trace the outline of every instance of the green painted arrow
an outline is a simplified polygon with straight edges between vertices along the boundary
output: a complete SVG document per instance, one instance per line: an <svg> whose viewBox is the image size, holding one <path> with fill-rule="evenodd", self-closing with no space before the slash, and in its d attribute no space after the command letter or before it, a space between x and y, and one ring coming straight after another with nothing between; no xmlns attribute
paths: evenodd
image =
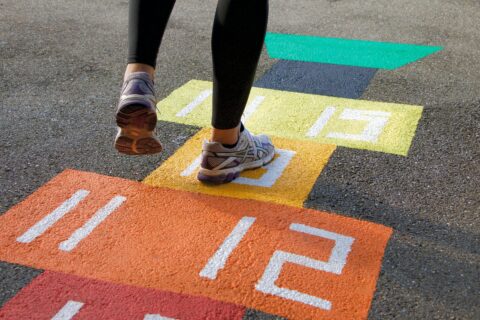
<svg viewBox="0 0 480 320"><path fill-rule="evenodd" d="M304 61L374 68L388 69L392 70L416 61L443 49L442 47L395 43L354 40L335 38L325 38L313 36L271 33L267 33L266 38L266 44L269 56L276 59Z"/></svg>

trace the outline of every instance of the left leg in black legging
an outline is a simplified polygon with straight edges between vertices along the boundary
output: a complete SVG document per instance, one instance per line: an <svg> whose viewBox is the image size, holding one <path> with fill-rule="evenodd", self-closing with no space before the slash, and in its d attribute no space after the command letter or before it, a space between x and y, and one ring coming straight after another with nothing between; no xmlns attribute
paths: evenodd
<svg viewBox="0 0 480 320"><path fill-rule="evenodd" d="M249 96L264 41L268 18L268 0L219 0L215 17L212 36L213 75L214 75L212 126L217 129L230 129L238 126Z"/></svg>
<svg viewBox="0 0 480 320"><path fill-rule="evenodd" d="M171 13L175 4L175 0L130 0L129 5L129 29L128 36L129 42L128 59L128 63L139 63L146 64L154 68L156 65L156 60L161 41L164 33Z"/></svg>

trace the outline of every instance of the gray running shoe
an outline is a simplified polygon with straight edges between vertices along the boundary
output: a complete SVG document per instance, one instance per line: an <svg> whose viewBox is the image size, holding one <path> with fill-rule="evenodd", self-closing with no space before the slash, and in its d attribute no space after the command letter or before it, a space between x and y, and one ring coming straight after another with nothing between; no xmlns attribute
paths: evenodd
<svg viewBox="0 0 480 320"><path fill-rule="evenodd" d="M119 129L115 141L115 147L119 152L130 155L153 154L161 151L162 147L160 142L155 135L155 128L157 123L156 106L156 101L154 91L154 85L148 74L144 72L134 72L127 77L123 84L121 95L116 114L116 122Z"/></svg>
<svg viewBox="0 0 480 320"><path fill-rule="evenodd" d="M205 141L203 146L201 166L197 177L200 181L209 183L218 184L230 182L239 176L241 172L245 170L258 168L270 162L273 158L275 153L275 149L270 139L264 135L253 136L246 128L240 134L239 140L237 144L234 148L226 148L221 143Z"/></svg>

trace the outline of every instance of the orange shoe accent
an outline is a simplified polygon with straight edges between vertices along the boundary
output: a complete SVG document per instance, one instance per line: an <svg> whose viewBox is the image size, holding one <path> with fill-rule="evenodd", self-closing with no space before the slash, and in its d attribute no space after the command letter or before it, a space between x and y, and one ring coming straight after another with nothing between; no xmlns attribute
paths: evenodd
<svg viewBox="0 0 480 320"><path fill-rule="evenodd" d="M89 173L67 170L0 217L0 260L116 283L211 298L295 319L363 319L367 317L386 244L392 232L390 228L367 222L313 210L255 201L212 196L160 188L153 188L140 183Z"/></svg>

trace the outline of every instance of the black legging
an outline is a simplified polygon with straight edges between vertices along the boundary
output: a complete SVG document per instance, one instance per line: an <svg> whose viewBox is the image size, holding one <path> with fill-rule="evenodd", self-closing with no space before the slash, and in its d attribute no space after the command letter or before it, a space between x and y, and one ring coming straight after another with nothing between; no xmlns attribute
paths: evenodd
<svg viewBox="0 0 480 320"><path fill-rule="evenodd" d="M268 13L268 0L219 0L216 11L212 35L213 76L214 80L213 93L213 107L212 124L215 129L230 129L238 126L251 90L267 27ZM169 17L174 6L176 0L130 0L129 25L129 63L143 63L155 67L158 51Z"/></svg>

